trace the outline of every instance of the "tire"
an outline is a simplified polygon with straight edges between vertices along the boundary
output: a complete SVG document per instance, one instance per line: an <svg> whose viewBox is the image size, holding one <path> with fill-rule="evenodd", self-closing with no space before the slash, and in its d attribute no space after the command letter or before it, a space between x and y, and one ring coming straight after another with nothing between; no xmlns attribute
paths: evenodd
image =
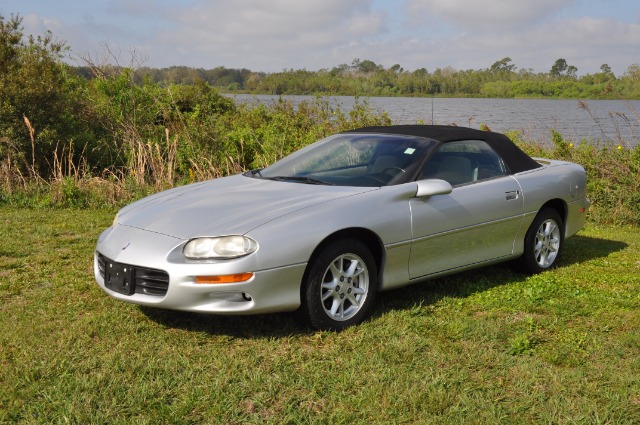
<svg viewBox="0 0 640 425"><path fill-rule="evenodd" d="M556 210L549 208L545 208L539 212L525 235L524 244L524 252L520 262L524 271L532 274L536 274L556 267L560 259L564 243L564 224L562 219Z"/></svg>
<svg viewBox="0 0 640 425"><path fill-rule="evenodd" d="M350 326L360 323L367 317L375 296L377 285L377 267L371 251L361 241L349 239L341 239L328 244L313 261L302 287L302 300L301 313L314 329L321 330L329 330L340 331Z"/></svg>

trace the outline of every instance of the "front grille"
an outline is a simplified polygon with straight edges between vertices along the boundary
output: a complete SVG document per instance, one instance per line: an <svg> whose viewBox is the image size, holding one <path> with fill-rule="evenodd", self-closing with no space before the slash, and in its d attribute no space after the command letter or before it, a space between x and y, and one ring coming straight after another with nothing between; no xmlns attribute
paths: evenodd
<svg viewBox="0 0 640 425"><path fill-rule="evenodd" d="M169 284L169 276L167 272L161 270L139 267L138 266L126 265L128 268L132 269L135 293L156 296L164 296L167 292ZM100 275L104 280L106 277L106 262L115 263L101 254L98 254L98 267Z"/></svg>
<svg viewBox="0 0 640 425"><path fill-rule="evenodd" d="M164 296L168 290L169 282L169 276L165 271L143 268L135 268L135 277L136 287L135 292L149 295Z"/></svg>

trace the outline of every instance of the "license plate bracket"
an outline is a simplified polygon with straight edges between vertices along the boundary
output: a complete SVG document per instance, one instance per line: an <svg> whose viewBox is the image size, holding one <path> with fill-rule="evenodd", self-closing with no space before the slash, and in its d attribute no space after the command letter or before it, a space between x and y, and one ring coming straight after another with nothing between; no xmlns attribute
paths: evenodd
<svg viewBox="0 0 640 425"><path fill-rule="evenodd" d="M111 262L107 262L105 265L105 286L115 292L125 295L132 295L135 291L135 286L134 271L133 267L127 265Z"/></svg>

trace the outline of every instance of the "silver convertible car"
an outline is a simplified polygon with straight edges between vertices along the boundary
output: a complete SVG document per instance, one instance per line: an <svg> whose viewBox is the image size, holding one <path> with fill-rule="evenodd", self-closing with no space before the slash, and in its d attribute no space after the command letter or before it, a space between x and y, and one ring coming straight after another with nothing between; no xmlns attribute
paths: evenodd
<svg viewBox="0 0 640 425"><path fill-rule="evenodd" d="M477 267L517 259L524 270L535 274L557 265L566 239L582 228L590 203L586 195L585 169L573 163L529 157L502 134L452 126L406 125L362 128L336 134L308 146L263 169L168 190L132 203L118 212L111 226L100 235L93 260L97 284L114 298L144 306L229 315L299 310L314 328L336 330L361 322L367 315L378 292Z"/></svg>

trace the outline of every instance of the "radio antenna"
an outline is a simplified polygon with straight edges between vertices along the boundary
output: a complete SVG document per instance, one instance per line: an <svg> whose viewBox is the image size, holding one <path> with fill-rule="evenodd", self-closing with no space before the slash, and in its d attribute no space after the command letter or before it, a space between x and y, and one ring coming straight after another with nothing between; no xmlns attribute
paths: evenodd
<svg viewBox="0 0 640 425"><path fill-rule="evenodd" d="M437 88L432 95L432 99L431 118L431 124L434 125L434 101L435 93L437 92Z"/></svg>

